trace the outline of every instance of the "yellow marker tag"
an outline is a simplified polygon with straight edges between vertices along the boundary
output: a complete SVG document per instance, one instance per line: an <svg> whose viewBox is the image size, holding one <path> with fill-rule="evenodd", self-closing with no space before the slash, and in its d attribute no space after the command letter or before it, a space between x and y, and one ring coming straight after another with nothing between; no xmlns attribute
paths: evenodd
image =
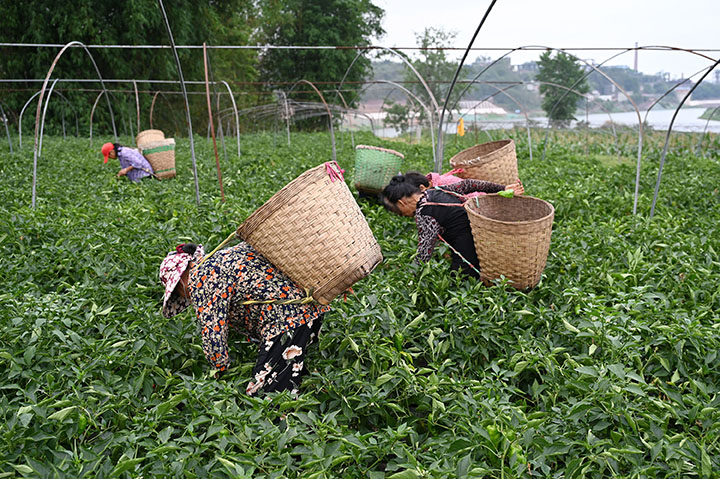
<svg viewBox="0 0 720 479"><path fill-rule="evenodd" d="M461 118L460 119L457 126L457 134L460 136L464 136L465 132L464 124L464 120L465 119Z"/></svg>

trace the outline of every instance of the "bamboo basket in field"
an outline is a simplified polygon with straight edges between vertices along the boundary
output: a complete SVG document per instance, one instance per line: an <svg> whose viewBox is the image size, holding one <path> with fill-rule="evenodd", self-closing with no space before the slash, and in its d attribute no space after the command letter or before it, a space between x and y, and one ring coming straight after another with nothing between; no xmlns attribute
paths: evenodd
<svg viewBox="0 0 720 479"><path fill-rule="evenodd" d="M302 288L312 290L312 297L320 303L327 304L357 281L368 275L382 259L381 250L366 220L342 176L342 172L336 162L329 162L306 171L279 191L242 223L235 234L250 244Z"/></svg>
<svg viewBox="0 0 720 479"><path fill-rule="evenodd" d="M464 205L469 219L480 268L481 280L487 285L502 275L511 281L512 286L522 290L534 287L540 280L548 256L554 213L554 207L546 201L528 196L518 196L507 198L492 194L469 199Z"/></svg>
<svg viewBox="0 0 720 479"><path fill-rule="evenodd" d="M357 190L364 193L375 194L380 193L385 186L389 183L391 178L398 173L402 166L402 162L404 155L394 150L372 146L364 145L356 145L355 173L355 178L354 185Z"/></svg>
<svg viewBox="0 0 720 479"><path fill-rule="evenodd" d="M146 143L139 149L151 165L156 176L161 179L171 178L176 176L175 161L175 140L171 138L150 143Z"/></svg>
<svg viewBox="0 0 720 479"><path fill-rule="evenodd" d="M146 144L161 141L165 139L165 135L161 130L153 129L141 131L136 137L136 144L138 148L142 148Z"/></svg>
<svg viewBox="0 0 720 479"><path fill-rule="evenodd" d="M505 185L512 184L518 181L519 177L514 140L506 139L473 146L458 153L449 160L453 168L459 168L464 171L457 173L460 178L485 180Z"/></svg>

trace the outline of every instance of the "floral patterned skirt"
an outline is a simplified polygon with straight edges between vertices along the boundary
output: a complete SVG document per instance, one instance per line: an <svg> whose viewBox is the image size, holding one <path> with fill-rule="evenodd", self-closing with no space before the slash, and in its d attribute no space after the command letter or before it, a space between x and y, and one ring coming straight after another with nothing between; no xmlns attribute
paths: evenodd
<svg viewBox="0 0 720 479"><path fill-rule="evenodd" d="M258 355L253 371L253 379L248 385L246 391L247 395L253 395L260 390L267 392L290 390L293 394L297 394L303 376L307 371L304 363L307 347L318 339L323 313L317 318L274 337L259 344Z"/></svg>

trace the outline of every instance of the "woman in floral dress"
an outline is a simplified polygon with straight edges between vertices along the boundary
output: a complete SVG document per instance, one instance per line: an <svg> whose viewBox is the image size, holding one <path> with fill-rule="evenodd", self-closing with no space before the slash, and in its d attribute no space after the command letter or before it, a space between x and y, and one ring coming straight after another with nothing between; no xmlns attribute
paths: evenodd
<svg viewBox="0 0 720 479"><path fill-rule="evenodd" d="M283 304L282 301L305 298L306 293L247 243L242 242L235 246L219 251L201 263L204 253L202 245L182 244L166 256L160 267L160 278L165 288L162 313L166 317L174 316L192 304L195 310L204 353L211 366L222 373L228 369L230 362L227 339L230 329L243 334L258 343L258 354L252 378L245 391L251 396L261 390L266 392L288 390L296 393L306 370L305 363L306 349L318 336L323 315L330 307L313 303L297 303ZM242 304L248 301L259 301L278 300L273 304Z"/></svg>

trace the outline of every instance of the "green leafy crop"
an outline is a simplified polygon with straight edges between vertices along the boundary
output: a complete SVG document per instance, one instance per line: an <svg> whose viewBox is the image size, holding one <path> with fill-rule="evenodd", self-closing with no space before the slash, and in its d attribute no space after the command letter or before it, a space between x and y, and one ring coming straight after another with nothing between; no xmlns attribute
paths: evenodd
<svg viewBox="0 0 720 479"><path fill-rule="evenodd" d="M115 177L117 162L105 165L86 139L46 138L38 169L38 205L31 210L32 151L26 148L11 155L0 141L0 278L0 477L346 478L545 477L590 478L714 477L720 469L720 284L717 138L706 139L708 158L695 156L691 141L674 143L666 165L656 217L647 220L661 142L656 136L647 138L638 215L633 217L634 162L601 160L608 157L634 157L633 135L620 136L617 151L593 135L586 150L585 135L552 134L545 160L540 160L542 132L534 132L534 160L530 162L524 132L515 134L520 172L527 194L549 200L556 208L550 255L541 283L529 293L498 285L488 287L450 272L443 245L428 264L413 263L417 235L412 220L392 215L371 199L358 200L383 250L384 261L326 316L319 346L310 349L308 376L297 399L285 393L250 399L244 393L256 355L253 344L231 335L232 369L220 379L210 377L190 310L170 320L160 316L162 289L157 277L160 260L180 242L195 241L213 248L271 195L303 171L331 158L328 134L293 134L290 147L283 135L255 134L241 137L243 156L221 159L227 202L220 203L211 142L197 137L201 206L195 205L188 139L177 139L178 178L166 181L145 180L139 185ZM355 142L389 147L406 154L407 169L430 170L432 162L430 146L380 141L367 134L355 134ZM352 185L354 153L348 132L338 133L338 160ZM445 152L447 157L470 145L468 134Z"/></svg>

